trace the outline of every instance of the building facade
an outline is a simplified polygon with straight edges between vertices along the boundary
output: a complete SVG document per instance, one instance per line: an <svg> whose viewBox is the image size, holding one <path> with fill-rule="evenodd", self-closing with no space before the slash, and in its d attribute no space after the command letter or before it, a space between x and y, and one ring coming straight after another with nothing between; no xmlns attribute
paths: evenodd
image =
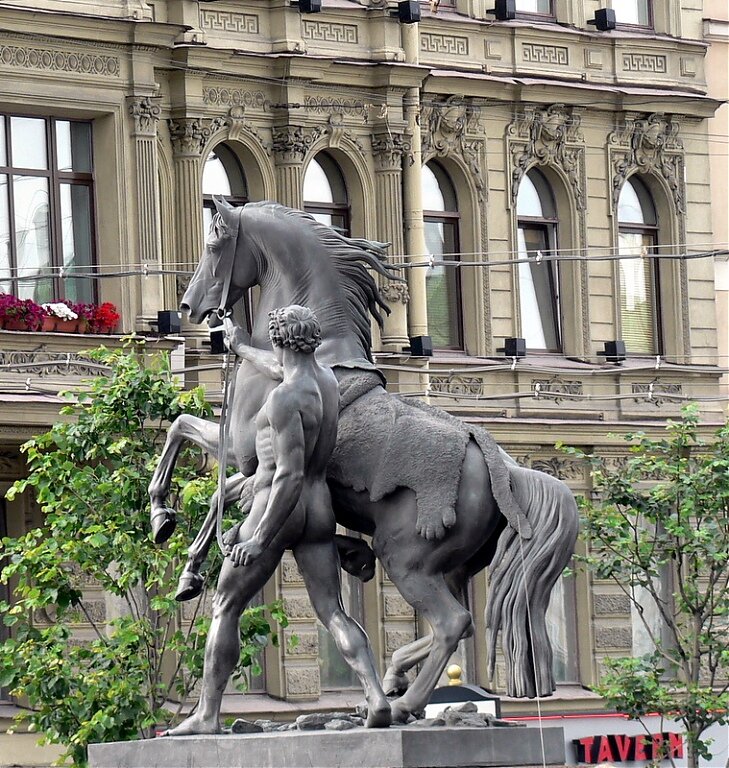
<svg viewBox="0 0 729 768"><path fill-rule="evenodd" d="M215 193L238 203L268 199L305 209L348 234L391 242L391 261L401 266L407 283L382 286L392 312L375 336L376 357L393 391L427 400L489 430L518 461L561 477L578 493L590 493L588 470L555 450L555 441L592 448L620 464L625 447L614 435L637 427L658 432L685 400L700 399L707 430L721 422L720 369L727 366L726 307L717 332L716 289L713 249L726 240L726 176L723 213L710 185L723 183L712 153L725 156L726 106L716 122L706 48L727 30L696 0L517 0L515 19L497 20L487 0L454 0L423 4L420 24L400 23L396 3L379 0L325 0L321 14L304 14L287 0L40 0L34 4L7 0L0 5L4 33L0 48L0 291L42 299L113 301L121 310L123 332L151 333L159 310L174 309L201 251ZM626 600L608 585L581 574L563 580L553 599L552 629L560 689L542 707L557 713L599 710L601 701L585 690L598 679L603 657L633 653L642 641ZM89 338L0 330L0 491L23 473L19 444L52 423L58 412L57 391L89 373L77 352L89 346ZM290 712L357 701L349 678L318 628L294 562L285 561L265 597L282 596L299 644L295 649L271 649L254 696L230 698L229 711ZM350 608L362 618L382 669L394 650L424 630L382 571L370 584L345 584ZM488 680L482 624L488 580L482 574L471 586L477 633L458 653L469 681L498 689L504 680ZM159 340L184 367L211 362L200 328L184 326L182 338ZM30 499L0 506L0 532L17 533L39 519ZM214 400L220 393L217 373L188 373L188 384L206 383ZM602 31L593 22L605 5L616 12L617 28ZM533 703L505 702L505 713L530 713ZM103 615L106 598L89 587L89 599ZM434 355L415 354L427 335Z"/></svg>

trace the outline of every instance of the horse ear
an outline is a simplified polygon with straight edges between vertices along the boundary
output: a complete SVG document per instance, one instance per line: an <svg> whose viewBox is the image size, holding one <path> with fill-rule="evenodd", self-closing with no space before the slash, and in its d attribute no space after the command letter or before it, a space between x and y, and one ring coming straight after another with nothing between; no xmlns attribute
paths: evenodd
<svg viewBox="0 0 729 768"><path fill-rule="evenodd" d="M213 196L213 201L217 211L223 220L227 225L231 225L233 222L235 207L230 205L225 198L221 196L219 197Z"/></svg>

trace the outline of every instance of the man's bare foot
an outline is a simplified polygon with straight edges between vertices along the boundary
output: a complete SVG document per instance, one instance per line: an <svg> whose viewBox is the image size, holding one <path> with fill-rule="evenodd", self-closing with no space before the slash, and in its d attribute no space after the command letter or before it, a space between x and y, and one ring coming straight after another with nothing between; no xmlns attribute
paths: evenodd
<svg viewBox="0 0 729 768"><path fill-rule="evenodd" d="M392 722L392 716L390 704L386 699L381 699L372 704L368 703L368 708L366 722L366 727L371 728L385 728L390 726Z"/></svg>
<svg viewBox="0 0 729 768"><path fill-rule="evenodd" d="M202 734L217 734L223 732L217 719L210 719L204 718L196 712L174 728L169 729L159 734L160 737L171 736L180 736Z"/></svg>

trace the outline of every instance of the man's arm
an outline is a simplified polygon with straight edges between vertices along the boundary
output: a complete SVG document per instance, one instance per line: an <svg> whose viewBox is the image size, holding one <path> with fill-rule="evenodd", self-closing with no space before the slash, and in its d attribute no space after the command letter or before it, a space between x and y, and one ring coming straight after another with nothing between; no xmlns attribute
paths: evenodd
<svg viewBox="0 0 729 768"><path fill-rule="evenodd" d="M262 350L251 346L246 343L246 333L228 317L226 317L224 323L227 338L226 342L231 350L239 357L251 363L262 373L275 380L283 381L283 370L274 353L269 350Z"/></svg>
<svg viewBox="0 0 729 768"><path fill-rule="evenodd" d="M274 393L273 401L269 404L272 433L273 449L276 460L276 466L270 488L257 492L257 497L265 501L265 509L256 515L255 505L250 518L258 517L254 530L250 538L234 546L230 554L232 562L236 566L249 563L259 557L285 523L299 501L305 477L305 438L301 416L297 409L291 409L285 398L276 398Z"/></svg>

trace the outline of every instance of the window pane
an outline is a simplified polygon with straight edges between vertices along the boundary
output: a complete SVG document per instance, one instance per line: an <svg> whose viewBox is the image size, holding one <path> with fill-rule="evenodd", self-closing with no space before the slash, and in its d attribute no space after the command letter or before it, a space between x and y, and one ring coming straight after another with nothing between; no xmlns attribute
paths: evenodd
<svg viewBox="0 0 729 768"><path fill-rule="evenodd" d="M43 119L19 117L11 117L11 141L12 163L14 168L48 169L46 137L46 123Z"/></svg>
<svg viewBox="0 0 729 768"><path fill-rule="evenodd" d="M575 628L576 622L575 617L574 584L568 577L563 576L557 582L553 588L546 616L547 631L553 648L553 672L556 682L560 683L577 682L578 678Z"/></svg>
<svg viewBox="0 0 729 768"><path fill-rule="evenodd" d="M461 342L459 308L459 291L457 267L434 266L426 271L426 290L428 329L434 348L460 348ZM436 260L447 260L450 254L456 251L456 228L453 222L424 221L426 247Z"/></svg>
<svg viewBox="0 0 729 768"><path fill-rule="evenodd" d="M528 174L521 179L517 199L517 214L520 216L526 216L534 218L544 218L544 213L541 199L536 187Z"/></svg>
<svg viewBox="0 0 729 768"><path fill-rule="evenodd" d="M322 166L313 158L307 168L304 180L304 185L303 192L304 200L314 202L334 202L334 196L331 184Z"/></svg>
<svg viewBox="0 0 729 768"><path fill-rule="evenodd" d="M81 272L92 264L92 236L90 188L84 185L74 184L60 184L63 265L68 268L70 274ZM65 279L65 297L74 301L93 302L93 284L90 278Z"/></svg>
<svg viewBox="0 0 729 768"><path fill-rule="evenodd" d="M7 279L11 274L10 227L8 193L8 175L0 175L0 292L9 293L14 293L12 284Z"/></svg>
<svg viewBox="0 0 729 768"><path fill-rule="evenodd" d="M426 164L422 169L422 204L424 210L435 211L445 211L446 209L443 193L436 177L431 168Z"/></svg>
<svg viewBox="0 0 729 768"><path fill-rule="evenodd" d="M5 117L0 115L0 166L6 166L7 164L6 142L5 123Z"/></svg>
<svg viewBox="0 0 729 768"><path fill-rule="evenodd" d="M525 339L527 348L552 351L559 351L560 347L559 320L557 286L556 262L545 262L539 263L535 262L518 264L521 329L521 335ZM546 230L543 228L520 226L518 232L519 260L534 255L539 251L546 254L548 247Z"/></svg>
<svg viewBox="0 0 729 768"><path fill-rule="evenodd" d="M613 5L618 23L645 26L650 26L649 0L614 0Z"/></svg>
<svg viewBox="0 0 729 768"><path fill-rule="evenodd" d="M64 121L57 121L55 124L58 171L90 173L92 169L91 152L91 126L87 123Z"/></svg>
<svg viewBox="0 0 729 768"><path fill-rule="evenodd" d="M636 258L619 260L620 291L621 335L629 352L655 354L657 350L656 335L654 265L650 259ZM619 255L624 256L638 256L651 249L653 239L648 235L641 233L619 232Z"/></svg>
<svg viewBox="0 0 729 768"><path fill-rule="evenodd" d="M44 178L23 176L13 176L15 240L17 257L18 275L21 279L17 284L16 295L22 298L32 298L40 302L52 301L53 297L52 280L34 280L22 281L23 277L42 275L51 275L49 200L48 179Z"/></svg>
<svg viewBox="0 0 729 768"><path fill-rule="evenodd" d="M642 224L655 226L657 222L655 210L650 194L645 186L637 179L631 179L626 182L621 190L618 206L618 220L620 224Z"/></svg>
<svg viewBox="0 0 729 768"><path fill-rule="evenodd" d="M516 9L521 12L530 13L551 14L551 0L516 0Z"/></svg>
<svg viewBox="0 0 729 768"><path fill-rule="evenodd" d="M202 193L208 195L220 195L231 196L231 185L223 163L215 153L211 153L206 160L203 172L202 185Z"/></svg>

